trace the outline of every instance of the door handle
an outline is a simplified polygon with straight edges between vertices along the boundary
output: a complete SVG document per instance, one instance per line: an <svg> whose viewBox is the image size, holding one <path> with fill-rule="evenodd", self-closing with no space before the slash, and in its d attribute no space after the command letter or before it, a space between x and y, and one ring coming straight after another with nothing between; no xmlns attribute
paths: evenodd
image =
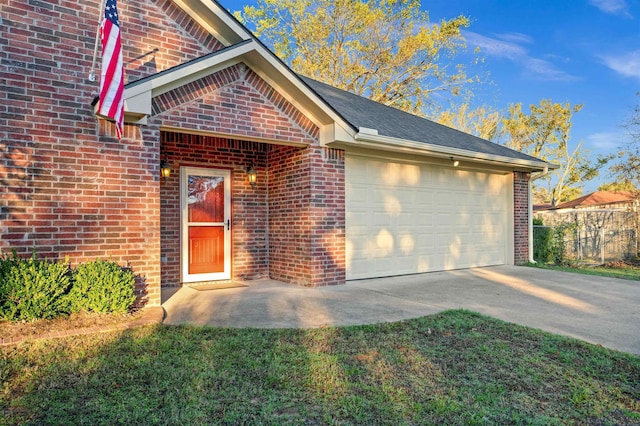
<svg viewBox="0 0 640 426"><path fill-rule="evenodd" d="M227 227L227 230L230 230L230 219L227 219L226 223Z"/></svg>

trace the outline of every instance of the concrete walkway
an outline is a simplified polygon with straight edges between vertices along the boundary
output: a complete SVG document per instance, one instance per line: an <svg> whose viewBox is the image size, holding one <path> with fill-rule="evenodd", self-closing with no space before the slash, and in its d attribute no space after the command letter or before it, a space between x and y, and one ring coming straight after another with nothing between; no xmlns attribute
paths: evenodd
<svg viewBox="0 0 640 426"><path fill-rule="evenodd" d="M200 291L185 287L171 295L163 304L166 314L165 323L207 325L220 327L285 328L303 328L374 323L400 320L433 314L449 309L463 308L507 321L577 338L626 352L640 354L640 282L513 266L498 266L391 278L351 281L345 285L310 289L297 287L274 281L260 281L248 282L246 287L205 291Z"/></svg>

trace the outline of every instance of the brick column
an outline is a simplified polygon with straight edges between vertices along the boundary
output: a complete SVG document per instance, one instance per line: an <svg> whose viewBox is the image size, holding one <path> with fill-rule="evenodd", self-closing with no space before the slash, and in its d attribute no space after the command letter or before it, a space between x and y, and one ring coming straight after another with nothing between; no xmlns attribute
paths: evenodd
<svg viewBox="0 0 640 426"><path fill-rule="evenodd" d="M515 265L527 263L529 259L529 186L530 173L520 172L514 172L514 261Z"/></svg>
<svg viewBox="0 0 640 426"><path fill-rule="evenodd" d="M312 222L310 272L312 286L318 286L344 284L346 279L346 254L345 243L346 227L345 192L345 174L344 151L326 148L315 149L310 170L311 177L310 218Z"/></svg>
<svg viewBox="0 0 640 426"><path fill-rule="evenodd" d="M345 201L344 155L343 151L314 146L302 149L285 147L272 147L269 156L270 181L269 186L269 225L270 259L269 273L271 278L298 285L312 287L345 283Z"/></svg>

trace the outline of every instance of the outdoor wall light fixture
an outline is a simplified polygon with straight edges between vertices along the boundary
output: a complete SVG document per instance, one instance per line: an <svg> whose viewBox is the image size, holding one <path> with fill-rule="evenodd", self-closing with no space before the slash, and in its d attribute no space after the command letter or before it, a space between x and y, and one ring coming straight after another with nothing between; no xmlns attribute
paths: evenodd
<svg viewBox="0 0 640 426"><path fill-rule="evenodd" d="M254 188L256 184L257 180L257 173L252 164L251 166L247 168L246 172L247 178L252 188Z"/></svg>
<svg viewBox="0 0 640 426"><path fill-rule="evenodd" d="M459 164L459 160L457 160L452 157L450 157L450 159L454 167L457 167Z"/></svg>
<svg viewBox="0 0 640 426"><path fill-rule="evenodd" d="M161 174L165 181L170 177L171 171L171 167L167 160L166 159L162 160L160 164Z"/></svg>

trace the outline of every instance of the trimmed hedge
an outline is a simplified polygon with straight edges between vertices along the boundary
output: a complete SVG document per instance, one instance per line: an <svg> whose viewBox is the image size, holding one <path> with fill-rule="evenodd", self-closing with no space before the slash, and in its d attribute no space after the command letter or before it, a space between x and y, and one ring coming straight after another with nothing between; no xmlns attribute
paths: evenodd
<svg viewBox="0 0 640 426"><path fill-rule="evenodd" d="M71 269L68 258L63 262L38 259L35 253L28 259L21 258L14 253L0 255L0 319L15 321L31 321L37 319L48 319L75 312L123 313L130 309L135 301L135 277L130 269L119 266L116 262L97 260L78 265L75 269Z"/></svg>
<svg viewBox="0 0 640 426"><path fill-rule="evenodd" d="M67 258L64 262L53 262L37 259L35 252L28 260L20 259L13 253L11 257L3 256L2 261L3 265L0 269L2 273L0 288L0 316L5 319L16 321L21 320L29 321L37 319L43 319L54 318L67 310L66 293L70 286L70 272Z"/></svg>
<svg viewBox="0 0 640 426"><path fill-rule="evenodd" d="M101 260L78 265L73 271L73 286L68 296L70 301L72 312L89 311L105 313L109 312L120 313L126 312L135 301L135 278L131 270L120 267L117 263Z"/></svg>

